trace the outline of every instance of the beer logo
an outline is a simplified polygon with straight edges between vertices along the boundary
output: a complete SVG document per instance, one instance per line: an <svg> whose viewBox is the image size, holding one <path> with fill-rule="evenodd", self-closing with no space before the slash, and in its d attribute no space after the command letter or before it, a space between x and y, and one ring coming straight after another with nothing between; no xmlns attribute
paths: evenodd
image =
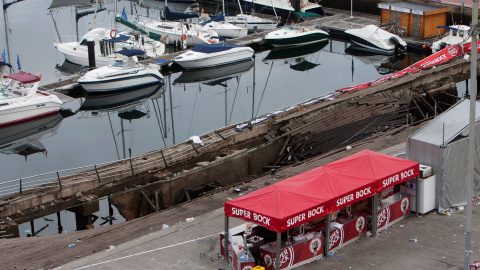
<svg viewBox="0 0 480 270"><path fill-rule="evenodd" d="M343 227L339 229L337 229L330 235L329 248L329 249L333 249L331 248L342 244L344 239L344 231ZM338 241L338 245L337 243Z"/></svg>
<svg viewBox="0 0 480 270"><path fill-rule="evenodd" d="M310 251L314 254L317 254L318 250L319 252L321 248L321 242L320 238L316 237L311 240L309 247Z"/></svg>
<svg viewBox="0 0 480 270"><path fill-rule="evenodd" d="M405 214L407 210L409 205L409 201L408 198L403 198L402 202L401 203L401 211Z"/></svg>
<svg viewBox="0 0 480 270"><path fill-rule="evenodd" d="M287 267L293 265L294 259L294 252L293 247L289 247L289 248L282 250L280 254L280 261L279 265L285 267ZM285 265L287 266L284 266Z"/></svg>
<svg viewBox="0 0 480 270"><path fill-rule="evenodd" d="M448 53L453 57L454 57L456 56L458 51L457 52L457 47L455 46L453 47L452 47L448 49Z"/></svg>
<svg viewBox="0 0 480 270"><path fill-rule="evenodd" d="M265 265L270 266L272 265L272 257L271 259L270 254L269 256L268 254L264 256L264 261Z"/></svg>
<svg viewBox="0 0 480 270"><path fill-rule="evenodd" d="M248 266L250 265L246 266L243 268L241 269L244 270L252 270L253 269L252 266Z"/></svg>
<svg viewBox="0 0 480 270"><path fill-rule="evenodd" d="M365 225L365 220L363 216L362 216L358 218L356 222L356 229L359 233L364 229Z"/></svg>
<svg viewBox="0 0 480 270"><path fill-rule="evenodd" d="M390 208L388 207L384 209L383 209L377 217L377 228L379 228L383 227L382 224L384 225L388 225L389 221L390 213Z"/></svg>

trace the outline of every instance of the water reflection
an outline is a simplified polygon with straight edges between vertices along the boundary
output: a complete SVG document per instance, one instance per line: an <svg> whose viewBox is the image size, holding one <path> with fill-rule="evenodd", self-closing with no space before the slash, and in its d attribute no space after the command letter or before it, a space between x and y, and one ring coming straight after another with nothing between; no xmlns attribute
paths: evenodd
<svg viewBox="0 0 480 270"><path fill-rule="evenodd" d="M362 62L367 65L373 65L379 74L384 75L396 72L398 69L396 66L396 64L402 61L406 56L406 54L390 55L385 55L377 54L360 49L356 46L352 45L345 50L345 53L351 55L356 59L360 60Z"/></svg>
<svg viewBox="0 0 480 270"><path fill-rule="evenodd" d="M37 153L44 153L47 157L47 150L40 140L42 137L53 136L57 134L57 130L64 117L58 113L56 114L31 121L11 126L0 128L0 153L9 155L10 154L15 154L24 156L27 161L27 156Z"/></svg>
<svg viewBox="0 0 480 270"><path fill-rule="evenodd" d="M321 51L324 47L328 45L329 41L325 40L320 42L303 46L299 46L287 48L277 47L270 51L269 54L262 60L267 64L273 64L273 62L278 61L282 62L285 64L289 64L291 69L297 71L306 71L314 68L320 65L319 58L319 54L315 53Z"/></svg>

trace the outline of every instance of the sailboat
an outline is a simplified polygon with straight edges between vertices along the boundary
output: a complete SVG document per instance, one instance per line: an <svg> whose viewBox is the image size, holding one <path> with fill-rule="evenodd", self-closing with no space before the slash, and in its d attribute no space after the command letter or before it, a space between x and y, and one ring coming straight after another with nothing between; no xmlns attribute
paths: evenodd
<svg viewBox="0 0 480 270"><path fill-rule="evenodd" d="M189 70L183 71L181 75L174 80L173 85L181 84L200 83L218 82L219 81L228 80L234 77L236 77L248 71L252 68L254 64L254 60L246 61L222 67L218 67L209 69L199 69Z"/></svg>
<svg viewBox="0 0 480 270"><path fill-rule="evenodd" d="M247 28L248 32L253 32L271 30L275 29L279 23L278 20L273 20L259 17L254 15L244 14L242 6L240 5L240 1L238 0L238 6L240 9L240 14L233 16L225 16L225 20L230 23L236 25L243 26ZM225 6L225 2L223 0L223 6ZM225 15L225 10L224 13Z"/></svg>
<svg viewBox="0 0 480 270"><path fill-rule="evenodd" d="M278 16L283 19L287 19L292 16L295 11L290 1L291 0L240 0L242 4L251 6L256 12L271 15ZM326 15L323 7L316 2L310 2L307 0L300 0L300 12L305 13L314 13L320 15Z"/></svg>

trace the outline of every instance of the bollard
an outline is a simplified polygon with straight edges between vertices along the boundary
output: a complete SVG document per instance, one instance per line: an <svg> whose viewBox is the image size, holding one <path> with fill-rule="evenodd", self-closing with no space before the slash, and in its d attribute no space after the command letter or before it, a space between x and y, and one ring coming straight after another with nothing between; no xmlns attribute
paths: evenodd
<svg viewBox="0 0 480 270"><path fill-rule="evenodd" d="M94 49L95 43L93 38L88 38L87 41L88 52L89 66L90 68L94 68L96 67L95 56L95 47Z"/></svg>

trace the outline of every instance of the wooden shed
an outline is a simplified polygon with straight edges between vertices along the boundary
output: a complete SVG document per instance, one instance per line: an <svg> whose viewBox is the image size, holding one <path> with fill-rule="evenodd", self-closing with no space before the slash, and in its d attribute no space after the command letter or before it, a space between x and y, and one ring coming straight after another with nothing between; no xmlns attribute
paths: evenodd
<svg viewBox="0 0 480 270"><path fill-rule="evenodd" d="M398 35L408 36L422 38L427 38L439 35L439 32L436 26L445 26L447 19L447 13L451 11L449 7L441 8L410 3L402 2L396 2L394 3L379 3L378 6L381 12L381 24L394 23L393 28ZM440 34L444 34L445 29L440 29Z"/></svg>

